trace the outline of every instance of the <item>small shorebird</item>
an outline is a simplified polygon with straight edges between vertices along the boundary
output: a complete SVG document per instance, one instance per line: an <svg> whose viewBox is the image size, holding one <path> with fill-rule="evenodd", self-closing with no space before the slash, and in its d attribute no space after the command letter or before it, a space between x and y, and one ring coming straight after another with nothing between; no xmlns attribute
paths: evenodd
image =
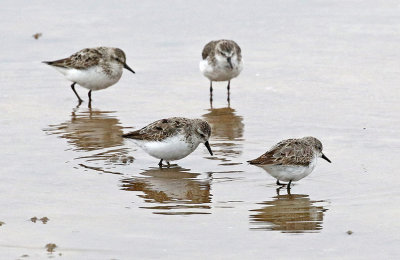
<svg viewBox="0 0 400 260"><path fill-rule="evenodd" d="M119 81L122 75L122 69L124 68L134 73L135 73L126 63L126 57L124 52L120 48L102 47L95 48L86 48L81 50L67 58L54 61L45 61L43 62L53 67L63 74L67 79L73 82L71 87L81 104L82 100L74 88L76 83L85 88L89 89L88 95L90 104L91 100L91 92L107 88Z"/></svg>
<svg viewBox="0 0 400 260"><path fill-rule="evenodd" d="M292 181L297 181L309 175L313 170L316 164L318 156L332 163L322 152L323 147L321 142L317 139L313 137L306 137L299 139L289 139L281 141L264 154L253 160L248 161L249 163L261 167L277 180L277 185L282 185L279 180L289 182L287 186L288 191Z"/></svg>
<svg viewBox="0 0 400 260"><path fill-rule="evenodd" d="M204 143L210 154L213 155L213 154L208 141L211 134L211 127L206 121L199 119L190 119L179 117L174 117L166 119L162 119L154 122L139 130L122 135L123 137L131 139L148 154L156 158L160 159L159 166L162 167L163 160L165 160L169 166L171 161L182 159L194 151L200 143Z"/></svg>
<svg viewBox="0 0 400 260"><path fill-rule="evenodd" d="M237 43L231 40L215 40L217 41L212 41L206 44L202 52L202 59L200 62L200 70L206 78L207 77L210 81L210 98L212 102L212 93L213 89L212 84L213 81L228 81L227 89L228 91L228 100L229 102L230 80L236 77L240 74L243 66L242 61L241 49Z"/></svg>

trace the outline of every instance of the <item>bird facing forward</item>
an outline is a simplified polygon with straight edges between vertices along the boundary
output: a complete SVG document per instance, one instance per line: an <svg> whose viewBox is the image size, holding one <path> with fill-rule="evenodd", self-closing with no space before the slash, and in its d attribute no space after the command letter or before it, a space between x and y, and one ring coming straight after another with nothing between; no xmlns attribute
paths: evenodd
<svg viewBox="0 0 400 260"><path fill-rule="evenodd" d="M213 91L212 84L213 81L228 81L227 89L229 95L230 85L230 80L238 76L242 70L243 66L241 50L239 46L235 41L231 40L226 40L222 39L222 40L211 41L204 46L202 53L202 59L200 62L200 70L204 76L210 80L210 95Z"/></svg>

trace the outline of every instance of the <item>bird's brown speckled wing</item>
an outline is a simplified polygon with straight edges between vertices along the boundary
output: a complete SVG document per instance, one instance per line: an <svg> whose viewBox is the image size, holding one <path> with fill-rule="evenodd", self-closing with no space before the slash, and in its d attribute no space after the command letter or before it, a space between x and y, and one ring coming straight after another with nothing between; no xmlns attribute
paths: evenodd
<svg viewBox="0 0 400 260"><path fill-rule="evenodd" d="M102 53L97 49L99 48L86 48L74 54L67 58L54 61L47 62L43 62L45 63L54 66L66 68L82 69L86 69L93 66L97 65L102 58Z"/></svg>
<svg viewBox="0 0 400 260"><path fill-rule="evenodd" d="M241 48L240 47L236 42L232 41L232 43L235 47L237 52L238 59L239 57L241 60L242 55L241 57Z"/></svg>
<svg viewBox="0 0 400 260"><path fill-rule="evenodd" d="M128 133L123 135L123 137L128 138L139 140L156 141L161 141L169 137L177 134L181 132L189 124L189 120L185 118L173 117L175 118L162 119L154 122L143 128L139 130Z"/></svg>
<svg viewBox="0 0 400 260"><path fill-rule="evenodd" d="M289 139L280 142L277 144L264 154L254 160L248 161L250 164L263 165L297 165L308 166L313 156L313 151L311 146L305 144L298 139Z"/></svg>
<svg viewBox="0 0 400 260"><path fill-rule="evenodd" d="M210 41L212 42L207 43L203 49L202 53L202 57L203 61L205 59L209 56L214 56L211 54L215 51L215 47L218 41Z"/></svg>

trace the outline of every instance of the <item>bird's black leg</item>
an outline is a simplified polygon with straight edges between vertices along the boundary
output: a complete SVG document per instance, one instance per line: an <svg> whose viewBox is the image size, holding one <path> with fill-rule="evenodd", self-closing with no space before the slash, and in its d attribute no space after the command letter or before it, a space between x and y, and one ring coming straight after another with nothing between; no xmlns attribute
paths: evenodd
<svg viewBox="0 0 400 260"><path fill-rule="evenodd" d="M292 188L290 188L292 180L291 179L287 185L287 189L289 193L290 191L290 189Z"/></svg>
<svg viewBox="0 0 400 260"><path fill-rule="evenodd" d="M280 183L278 179L276 183L278 185L283 185L284 187L285 184Z"/></svg>
<svg viewBox="0 0 400 260"><path fill-rule="evenodd" d="M167 165L168 169L170 166L170 162L168 160L167 162L168 167Z"/></svg>
<svg viewBox="0 0 400 260"><path fill-rule="evenodd" d="M80 105L80 102L81 104L83 100L82 100L78 94L75 89L75 86L76 82L74 82L71 86L71 87L73 91L77 97Z"/></svg>
<svg viewBox="0 0 400 260"><path fill-rule="evenodd" d="M91 108L91 101L92 103L91 94L92 90L91 89L88 93L89 100L88 107L89 108Z"/></svg>
<svg viewBox="0 0 400 260"><path fill-rule="evenodd" d="M212 104L213 100L213 94L212 81L210 81L210 104L211 110L213 108Z"/></svg>
<svg viewBox="0 0 400 260"><path fill-rule="evenodd" d="M160 169L162 166L163 159L161 159L158 165L159 165Z"/></svg>
<svg viewBox="0 0 400 260"><path fill-rule="evenodd" d="M227 92L227 100L229 107L230 105L230 81L228 81Z"/></svg>

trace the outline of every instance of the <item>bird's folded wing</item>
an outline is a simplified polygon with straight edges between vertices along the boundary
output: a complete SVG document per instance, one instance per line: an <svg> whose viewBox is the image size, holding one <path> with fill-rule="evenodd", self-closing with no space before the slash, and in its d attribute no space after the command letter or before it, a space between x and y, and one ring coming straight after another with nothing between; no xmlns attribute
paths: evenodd
<svg viewBox="0 0 400 260"><path fill-rule="evenodd" d="M186 124L184 122L171 118L169 119L162 119L154 122L143 128L139 130L128 133L123 135L123 137L128 138L139 140L144 140L161 141L169 137L177 134L180 130L184 128Z"/></svg>
<svg viewBox="0 0 400 260"><path fill-rule="evenodd" d="M312 147L308 146L303 146L299 143L295 141L288 142L282 142L277 144L273 148L254 160L248 161L250 164L267 165L301 165L305 166L309 165L311 159L313 155Z"/></svg>
<svg viewBox="0 0 400 260"><path fill-rule="evenodd" d="M58 67L67 68L82 69L86 69L95 65L97 65L102 57L101 53L98 50L94 49L86 48L74 54L67 58L54 61L44 62L50 65Z"/></svg>
<svg viewBox="0 0 400 260"><path fill-rule="evenodd" d="M217 42L218 41L212 41L208 43L207 43L204 48L202 52L202 58L203 60L207 58L208 56L212 56L211 53L215 51L215 46Z"/></svg>

